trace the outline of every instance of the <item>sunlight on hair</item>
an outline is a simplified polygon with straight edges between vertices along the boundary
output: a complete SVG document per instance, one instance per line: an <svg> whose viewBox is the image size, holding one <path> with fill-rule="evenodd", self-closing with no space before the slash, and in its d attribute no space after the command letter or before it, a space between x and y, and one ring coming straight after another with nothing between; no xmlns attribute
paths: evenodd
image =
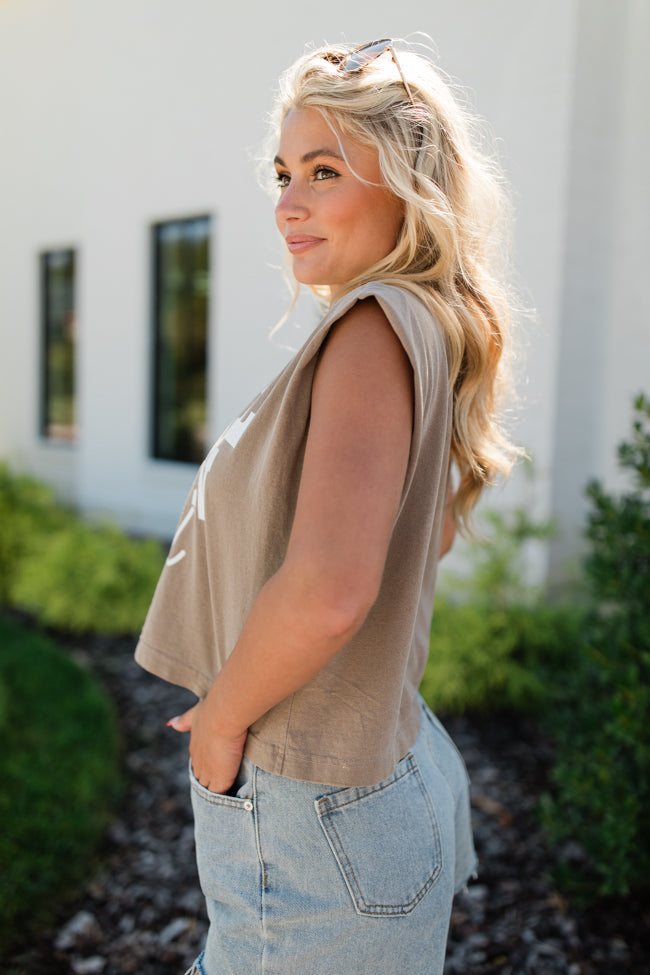
<svg viewBox="0 0 650 975"><path fill-rule="evenodd" d="M340 71L337 62L355 46L338 45L310 50L282 75L272 117L265 165L273 155L284 119L292 109L309 108L318 110L333 130L376 150L385 184L405 203L405 218L394 250L347 284L346 292L370 281L388 283L414 292L430 310L445 337L454 402L451 455L458 472L458 488L454 504L454 516L461 530L472 535L471 513L483 489L508 473L523 451L511 443L503 427L503 408L506 391L510 396L512 348L509 333L514 302L507 281L511 211L504 178L483 122L468 109L468 99L435 64L435 50L427 35L415 35L423 39L413 43L395 42L401 70L413 96L412 101L389 51L354 72ZM311 288L320 299L329 300L329 288ZM293 309L300 286L293 280Z"/></svg>

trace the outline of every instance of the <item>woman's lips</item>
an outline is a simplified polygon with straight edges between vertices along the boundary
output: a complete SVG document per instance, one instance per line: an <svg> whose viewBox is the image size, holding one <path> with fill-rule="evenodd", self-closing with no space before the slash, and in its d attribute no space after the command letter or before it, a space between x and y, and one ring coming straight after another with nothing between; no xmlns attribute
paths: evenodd
<svg viewBox="0 0 650 975"><path fill-rule="evenodd" d="M318 245L323 242L323 238L307 235L290 235L285 238L288 249L293 254L301 253L310 249Z"/></svg>

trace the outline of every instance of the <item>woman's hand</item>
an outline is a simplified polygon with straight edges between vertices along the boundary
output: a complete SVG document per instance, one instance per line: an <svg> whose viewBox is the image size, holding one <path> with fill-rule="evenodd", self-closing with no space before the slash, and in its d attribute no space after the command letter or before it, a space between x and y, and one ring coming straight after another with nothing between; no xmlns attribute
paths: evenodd
<svg viewBox="0 0 650 975"><path fill-rule="evenodd" d="M235 738L227 738L215 733L210 717L210 710L205 701L201 701L181 715L171 719L167 724L179 732L191 732L189 749L194 775L203 786L213 792L223 794L228 792L236 778L241 762L247 735L247 731Z"/></svg>

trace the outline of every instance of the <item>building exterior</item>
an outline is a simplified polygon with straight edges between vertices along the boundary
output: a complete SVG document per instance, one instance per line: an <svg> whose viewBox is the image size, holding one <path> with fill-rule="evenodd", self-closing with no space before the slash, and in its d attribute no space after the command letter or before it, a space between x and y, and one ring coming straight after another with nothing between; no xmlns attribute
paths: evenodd
<svg viewBox="0 0 650 975"><path fill-rule="evenodd" d="M632 395L650 387L648 184L650 137L645 99L650 86L650 5L644 0L549 0L529 5L516 0L374 3L368 11L334 0L324 10L290 0L281 10L263 2L231 6L215 0L0 0L0 423L0 457L52 483L61 496L88 513L109 513L131 530L170 536L203 450L281 366L316 320L308 299L274 340L268 334L291 300L278 272L282 252L269 201L257 183L255 158L265 134L265 119L277 75L311 42L412 36L418 30L434 37L441 65L467 88L470 99L498 135L504 165L514 189L517 215L514 260L524 302L536 311L521 320L525 362L514 435L534 456L534 480L518 475L493 501L504 508L524 505L538 518L554 517L561 529L549 549L537 554L537 573L557 572L577 554L584 511L583 487L591 475L615 483L615 446L628 429Z"/></svg>

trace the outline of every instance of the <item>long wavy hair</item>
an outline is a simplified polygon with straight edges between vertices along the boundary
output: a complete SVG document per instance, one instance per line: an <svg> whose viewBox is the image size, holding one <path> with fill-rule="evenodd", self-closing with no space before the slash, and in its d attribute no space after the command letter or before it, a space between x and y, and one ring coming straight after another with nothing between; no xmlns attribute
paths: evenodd
<svg viewBox="0 0 650 975"><path fill-rule="evenodd" d="M346 291L370 281L383 281L412 291L426 304L445 337L453 399L451 458L459 473L453 511L459 530L472 535L471 513L485 486L508 474L521 450L511 443L500 421L510 364L509 332L511 304L502 269L507 242L509 210L499 167L482 145L476 118L462 105L439 70L423 55L400 49L396 54L412 95L408 94L389 52L355 72L342 72L340 62L352 48L336 46L309 51L282 74L271 123L276 140L286 115L294 108L316 108L328 123L353 140L376 149L384 182L404 202L404 219L395 247L388 255L347 284ZM327 289L313 288L322 297L329 298Z"/></svg>

